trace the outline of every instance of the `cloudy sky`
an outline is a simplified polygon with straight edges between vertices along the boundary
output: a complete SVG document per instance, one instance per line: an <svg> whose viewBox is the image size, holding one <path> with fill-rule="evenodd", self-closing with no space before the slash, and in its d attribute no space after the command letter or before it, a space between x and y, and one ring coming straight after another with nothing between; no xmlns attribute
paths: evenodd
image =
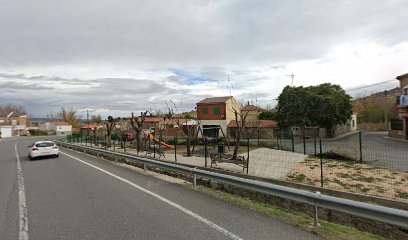
<svg viewBox="0 0 408 240"><path fill-rule="evenodd" d="M24 105L32 116L41 117L64 106L72 106L82 112L89 108L92 114L113 115L128 115L132 111L139 112L145 109L166 110L166 101L175 111L192 110L196 102L206 97L232 94L240 101L252 101L262 106L275 105L274 100L285 86L292 84L289 75L294 73L294 85L312 85L327 82L340 85L347 90L380 82L393 80L398 75L408 73L408 25L405 0L296 1L288 0L277 1L203 0L156 0L86 0L0 0L0 104L11 103ZM384 88L395 86L397 81L385 83ZM358 91L369 92L369 87Z"/></svg>

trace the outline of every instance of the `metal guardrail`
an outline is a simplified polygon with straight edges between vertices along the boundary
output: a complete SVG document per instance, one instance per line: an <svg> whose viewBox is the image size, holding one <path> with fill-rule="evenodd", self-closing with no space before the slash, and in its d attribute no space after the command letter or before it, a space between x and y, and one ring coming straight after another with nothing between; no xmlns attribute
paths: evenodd
<svg viewBox="0 0 408 240"><path fill-rule="evenodd" d="M320 207L337 211L364 218L370 219L389 224L394 225L408 229L408 211L391 208L350 200L324 195L317 192L315 193L287 187L239 177L203 170L155 160L106 150L72 144L64 142L57 142L62 146L68 146L81 148L98 153L102 153L136 161L144 164L144 168L149 165L194 175L194 186L196 181L196 176L199 176L246 189L292 200L312 205L315 207L314 216L316 226L318 221L317 211L317 207Z"/></svg>

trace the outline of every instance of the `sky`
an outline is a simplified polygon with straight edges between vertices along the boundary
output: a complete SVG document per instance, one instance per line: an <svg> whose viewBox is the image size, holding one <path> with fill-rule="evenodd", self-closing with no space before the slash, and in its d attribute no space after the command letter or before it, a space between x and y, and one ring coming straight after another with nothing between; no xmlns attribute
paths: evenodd
<svg viewBox="0 0 408 240"><path fill-rule="evenodd" d="M195 108L195 103L207 97L233 95L242 103L248 102L264 107L274 107L279 94L285 86L292 85L292 73L294 86L308 86L328 82L341 85L352 96L368 94L374 90L364 86L387 81L375 87L375 91L397 86L396 76L408 73L408 25L405 0L381 0L337 1L315 0L302 1L286 0L263 1L219 0L215 1L203 0L151 0L147 1L127 0L64 0L0 0L0 104L22 104L32 117L42 117L51 112L56 112L63 106L76 108L82 116L88 110L93 114L127 116L132 112L166 110L170 107L175 112L189 111Z"/></svg>

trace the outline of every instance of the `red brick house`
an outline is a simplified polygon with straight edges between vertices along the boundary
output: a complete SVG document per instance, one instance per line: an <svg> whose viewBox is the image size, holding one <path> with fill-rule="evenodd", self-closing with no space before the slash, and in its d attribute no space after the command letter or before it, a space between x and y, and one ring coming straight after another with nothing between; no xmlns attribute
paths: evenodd
<svg viewBox="0 0 408 240"><path fill-rule="evenodd" d="M197 119L199 122L200 126L203 130L204 134L209 137L218 137L222 135L221 128L225 135L227 132L227 125L233 120L235 120L234 109L240 113L241 109L240 105L233 96L226 96L224 97L217 97L207 98L197 103Z"/></svg>
<svg viewBox="0 0 408 240"><path fill-rule="evenodd" d="M397 96L396 106L398 110L399 120L394 120L394 122L391 122L391 130L389 130L389 134L391 138L392 137L402 139L407 139L408 141L408 72L407 74L401 75L396 77L396 79L400 81L400 88L401 94L398 98Z"/></svg>

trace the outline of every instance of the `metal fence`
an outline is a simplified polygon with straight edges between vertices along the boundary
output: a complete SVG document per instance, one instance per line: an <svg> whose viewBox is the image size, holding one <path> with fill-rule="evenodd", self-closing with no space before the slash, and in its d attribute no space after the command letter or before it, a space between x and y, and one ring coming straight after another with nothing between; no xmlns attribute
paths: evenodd
<svg viewBox="0 0 408 240"><path fill-rule="evenodd" d="M288 132L281 134L268 135L269 139L261 135L254 139L242 138L238 154L249 159L247 169L235 163L221 163L211 164L210 154L220 152L232 154L235 144L233 139L203 139L192 137L190 141L190 151L188 151L186 136L168 136L159 134L152 137L142 136L141 149L136 149L136 139L130 140L126 137L112 137L112 145L108 148L107 136L92 136L88 137L77 135L67 136L67 141L74 144L93 147L131 155L151 158L203 167L213 167L229 171L246 173L254 176L293 182L390 199L404 202L408 202L408 143L389 139L384 132L360 132L336 139L322 139L310 133L302 133L295 135Z"/></svg>

